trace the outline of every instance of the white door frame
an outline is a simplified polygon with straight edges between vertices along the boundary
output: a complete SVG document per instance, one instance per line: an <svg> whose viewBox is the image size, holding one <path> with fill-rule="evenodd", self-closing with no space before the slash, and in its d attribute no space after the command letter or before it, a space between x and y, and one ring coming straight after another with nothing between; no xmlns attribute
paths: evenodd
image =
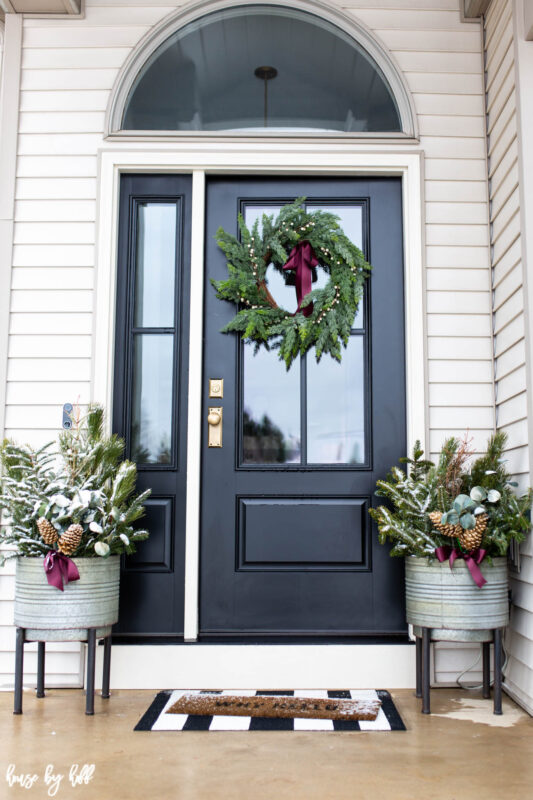
<svg viewBox="0 0 533 800"><path fill-rule="evenodd" d="M188 415L187 485L185 583L185 640L191 642L197 639L198 627L200 469L202 386L202 345L203 319L205 174L396 176L402 177L405 281L405 326L407 429L407 443L409 451L418 438L424 445L427 441L427 391L425 333L425 278L423 266L424 226L422 179L423 152L410 144L393 150L390 142L371 146L330 140L294 140L230 141L214 137L211 141L182 141L151 143L112 143L99 150L98 189L98 214L92 398L111 409L113 397L115 306L120 173L128 172L192 174L192 227Z"/></svg>

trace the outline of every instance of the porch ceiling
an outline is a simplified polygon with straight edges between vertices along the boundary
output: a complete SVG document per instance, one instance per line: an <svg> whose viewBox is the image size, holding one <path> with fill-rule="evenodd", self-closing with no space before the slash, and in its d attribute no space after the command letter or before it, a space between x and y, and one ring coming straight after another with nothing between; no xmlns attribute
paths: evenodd
<svg viewBox="0 0 533 800"><path fill-rule="evenodd" d="M476 18L485 14L490 4L490 0L464 0L464 15L465 19L469 19Z"/></svg>
<svg viewBox="0 0 533 800"><path fill-rule="evenodd" d="M82 0L0 0L0 18L3 18L5 13L22 13L44 15L48 14L59 15L79 15L82 11Z"/></svg>
<svg viewBox="0 0 533 800"><path fill-rule="evenodd" d="M83 11L83 0L0 0L0 19L3 19L5 13L17 13L45 15L49 14L54 15L80 15ZM477 18L485 13L490 3L490 0L463 0L464 8L464 18L469 19Z"/></svg>

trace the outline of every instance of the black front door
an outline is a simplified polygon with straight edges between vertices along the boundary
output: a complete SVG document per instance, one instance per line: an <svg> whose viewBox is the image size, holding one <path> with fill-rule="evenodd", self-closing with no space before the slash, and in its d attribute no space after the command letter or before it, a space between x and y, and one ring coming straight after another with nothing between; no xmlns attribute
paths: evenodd
<svg viewBox="0 0 533 800"><path fill-rule="evenodd" d="M405 632L401 560L390 559L387 549L380 546L368 514L376 482L405 451L405 380L401 181L397 179L270 179L216 178L209 181L207 190L206 269L202 491L200 633L206 636L284 636L395 635ZM235 335L220 334L220 330L233 316L236 308L217 299L208 279L222 279L226 273L225 260L214 239L218 226L237 234L237 213L242 212L248 224L303 195L309 209L327 208L340 216L344 230L365 253L374 268L341 365L326 355L318 365L311 351L287 371L275 352L260 351L257 355ZM223 407L223 447L208 448L207 417L211 405ZM292 311L296 306L295 292L271 269L268 274L269 288L280 305ZM209 399L209 379L224 379L223 400Z"/></svg>

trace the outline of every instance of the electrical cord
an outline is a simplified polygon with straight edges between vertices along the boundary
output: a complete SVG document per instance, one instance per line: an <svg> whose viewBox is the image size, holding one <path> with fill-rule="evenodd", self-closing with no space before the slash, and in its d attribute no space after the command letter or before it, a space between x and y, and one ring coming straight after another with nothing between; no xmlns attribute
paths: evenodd
<svg viewBox="0 0 533 800"><path fill-rule="evenodd" d="M460 688L471 691L483 689L483 684L468 685L461 683L461 679L464 675L475 667L478 663L481 657L482 651L482 647L480 646L478 654L474 662L460 673L456 679L456 683ZM503 643L502 642L502 647L504 654L504 661L502 667L502 673L504 673L508 660L508 654ZM492 679L489 686L493 686L493 681Z"/></svg>

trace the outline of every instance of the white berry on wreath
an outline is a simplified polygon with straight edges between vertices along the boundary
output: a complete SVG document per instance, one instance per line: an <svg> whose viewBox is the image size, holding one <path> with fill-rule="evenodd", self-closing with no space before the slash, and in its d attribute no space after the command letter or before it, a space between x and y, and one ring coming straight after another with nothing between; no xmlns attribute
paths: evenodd
<svg viewBox="0 0 533 800"><path fill-rule="evenodd" d="M326 211L319 210L308 213L304 206L305 198L299 198L294 202L283 206L277 218L264 214L261 235L257 219L251 231L246 226L243 217L239 215L240 240L220 227L215 239L227 258L228 279L212 282L220 299L242 305L234 318L221 330L225 333L237 331L244 340L255 343L256 348L278 349L280 358L289 368L296 357L315 347L317 362L325 352L341 362L341 343L345 348L363 295L365 282L372 268L359 248L349 240L340 226L338 217ZM293 313L279 306L267 287L266 272L270 265L286 276L290 272L296 289L297 307ZM322 269L330 276L327 285L321 289L312 290L312 280L317 267Z"/></svg>

